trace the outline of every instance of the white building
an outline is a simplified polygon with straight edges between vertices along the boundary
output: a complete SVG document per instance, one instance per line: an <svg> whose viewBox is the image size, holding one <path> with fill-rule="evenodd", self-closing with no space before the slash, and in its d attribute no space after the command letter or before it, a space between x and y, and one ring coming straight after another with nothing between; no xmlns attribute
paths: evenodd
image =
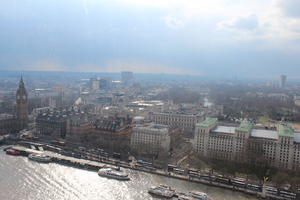
<svg viewBox="0 0 300 200"><path fill-rule="evenodd" d="M202 120L202 117L203 115L197 113L193 114L189 113L185 113L167 112L164 112L160 113L149 113L149 120L152 121L157 124L168 125L168 126L173 128L177 127L181 128L185 130L194 130L195 126L195 124Z"/></svg>
<svg viewBox="0 0 300 200"><path fill-rule="evenodd" d="M196 125L194 140L192 138L192 143L195 150L200 154L205 157L221 160L226 160L238 162L249 162L257 164L267 164L271 166L294 170L300 169L300 133L294 132L291 126L284 124L279 124L276 130L254 129L252 124L244 120L238 127L230 126L224 126L218 125L218 122L217 118L207 118L206 120Z"/></svg>
<svg viewBox="0 0 300 200"><path fill-rule="evenodd" d="M137 150L142 153L149 154L158 154L162 152L168 152L170 148L170 143L171 141L168 127L169 126L150 123L149 124L137 125L133 128L133 132L131 138L131 148Z"/></svg>

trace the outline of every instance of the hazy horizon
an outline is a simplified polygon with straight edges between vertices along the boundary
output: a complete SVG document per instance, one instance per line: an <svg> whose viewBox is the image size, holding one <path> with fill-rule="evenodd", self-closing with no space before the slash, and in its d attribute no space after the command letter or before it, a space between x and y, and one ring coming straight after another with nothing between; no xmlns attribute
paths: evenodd
<svg viewBox="0 0 300 200"><path fill-rule="evenodd" d="M142 0L104 0L100 1L92 0L37 1L31 0L20 1L14 0L5 0L0 3L0 48L1 52L0 61L0 70L20 70L90 72L109 72L132 71L136 73L167 74L179 74L198 75L206 77L245 78L274 79L285 73L289 78L299 78L300 70L300 28L300 1L290 0L243 1L239 0L222 0L202 1L192 0L188 2L181 0L150 1Z"/></svg>

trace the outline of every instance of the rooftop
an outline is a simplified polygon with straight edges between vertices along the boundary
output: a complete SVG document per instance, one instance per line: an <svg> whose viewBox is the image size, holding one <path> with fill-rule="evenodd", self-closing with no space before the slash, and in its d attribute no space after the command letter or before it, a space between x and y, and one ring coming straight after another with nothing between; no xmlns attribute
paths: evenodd
<svg viewBox="0 0 300 200"><path fill-rule="evenodd" d="M212 130L212 132L223 133L229 133L234 134L235 132L236 127L228 126L218 126Z"/></svg>
<svg viewBox="0 0 300 200"><path fill-rule="evenodd" d="M1 113L3 114L0 114L0 120L12 119L15 117L13 115L5 113Z"/></svg>
<svg viewBox="0 0 300 200"><path fill-rule="evenodd" d="M253 126L254 125L250 122L246 120L243 120L240 124L236 129L238 131L246 132L250 132Z"/></svg>
<svg viewBox="0 0 300 200"><path fill-rule="evenodd" d="M278 140L279 136L278 137L278 132L273 130L256 129L252 129L251 133L251 137L261 138L265 139L269 139Z"/></svg>
<svg viewBox="0 0 300 200"><path fill-rule="evenodd" d="M179 115L194 116L202 116L202 113L197 111L192 110L194 111L179 110L177 109L175 110L166 110L162 112L151 112L148 114L153 115Z"/></svg>
<svg viewBox="0 0 300 200"><path fill-rule="evenodd" d="M295 132L294 135L294 140L296 143L300 143L300 132Z"/></svg>
<svg viewBox="0 0 300 200"><path fill-rule="evenodd" d="M286 124L280 124L279 127L279 136L284 137L294 137L294 131L292 127L290 125Z"/></svg>
<svg viewBox="0 0 300 200"><path fill-rule="evenodd" d="M168 132L168 127L167 125L163 125L151 123L147 123L149 124L137 125L136 128L138 128L146 130L157 131L161 131Z"/></svg>
<svg viewBox="0 0 300 200"><path fill-rule="evenodd" d="M209 127L215 124L216 122L217 124L218 119L216 118L207 117L205 120L197 124L197 126L208 127Z"/></svg>

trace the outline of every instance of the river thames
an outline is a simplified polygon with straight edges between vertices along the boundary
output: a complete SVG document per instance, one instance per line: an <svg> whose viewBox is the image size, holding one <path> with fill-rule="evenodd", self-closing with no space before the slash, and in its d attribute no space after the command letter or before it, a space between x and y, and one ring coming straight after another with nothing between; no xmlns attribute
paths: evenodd
<svg viewBox="0 0 300 200"><path fill-rule="evenodd" d="M17 157L6 155L2 148L0 148L0 199L11 200L100 200L134 200L157 199L148 194L147 189L152 186L162 184L171 186L182 192L193 191L202 191L213 197L214 200L251 200L257 198L245 194L199 184L150 174L131 170L127 170L131 179L130 181L126 182L99 177L96 172L78 169L57 164L44 164L31 161L24 157Z"/></svg>

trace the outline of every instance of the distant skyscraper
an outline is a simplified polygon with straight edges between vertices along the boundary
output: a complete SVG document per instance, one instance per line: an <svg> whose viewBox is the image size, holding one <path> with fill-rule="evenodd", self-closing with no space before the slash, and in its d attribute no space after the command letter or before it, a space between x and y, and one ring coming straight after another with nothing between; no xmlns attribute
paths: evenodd
<svg viewBox="0 0 300 200"><path fill-rule="evenodd" d="M125 71L121 72L122 83L124 84L128 84L133 78L133 72L128 71Z"/></svg>
<svg viewBox="0 0 300 200"><path fill-rule="evenodd" d="M17 118L19 121L21 128L25 128L27 126L28 120L28 97L22 77L21 78L19 84L19 88L18 88L16 93L17 111Z"/></svg>
<svg viewBox="0 0 300 200"><path fill-rule="evenodd" d="M90 81L90 88L93 90L98 90L100 87L100 83L98 79L96 78L91 78Z"/></svg>
<svg viewBox="0 0 300 200"><path fill-rule="evenodd" d="M280 87L283 88L284 88L286 84L287 76L285 75L281 75L280 78Z"/></svg>
<svg viewBox="0 0 300 200"><path fill-rule="evenodd" d="M112 81L110 77L101 77L99 81L100 87L100 89L110 89L111 87L111 83Z"/></svg>

